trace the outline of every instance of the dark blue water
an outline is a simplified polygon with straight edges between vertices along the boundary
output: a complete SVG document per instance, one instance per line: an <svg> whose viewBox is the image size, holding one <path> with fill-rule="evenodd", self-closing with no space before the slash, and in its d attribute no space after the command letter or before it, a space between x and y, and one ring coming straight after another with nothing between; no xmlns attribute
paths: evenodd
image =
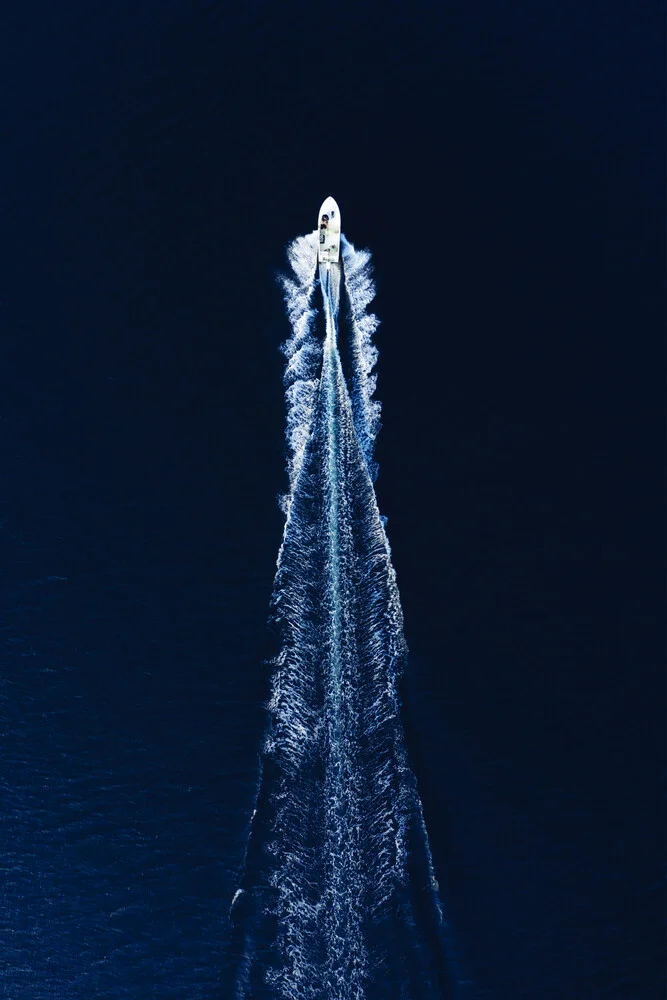
<svg viewBox="0 0 667 1000"><path fill-rule="evenodd" d="M0 253L0 715L0 992L9 998L230 997L233 959L226 914L240 876L256 788L274 638L265 626L283 521L275 496L287 491L279 345L288 333L275 277L291 234L307 230L325 193L337 196L351 240L375 251L382 352L378 500L388 522L410 653L403 694L408 753L424 809L438 881L470 976L481 995L499 1000L654 1000L663 991L662 894L662 531L658 517L662 368L653 351L662 246L664 117L652 41L662 28L608 7L368 7L244 6L176 0L99 6L73 3L14 5L0 31L2 145ZM318 89L323 38L339 56L332 92Z"/></svg>
<svg viewBox="0 0 667 1000"><path fill-rule="evenodd" d="M183 564L175 565L173 542L167 558L156 550L160 533L185 516L179 505L153 506L136 502L62 513L52 501L47 509L61 544L38 549L45 510L38 510L18 528L9 511L4 564L13 581L3 586L5 652L2 675L2 912L2 996L14 997L219 996L227 957L224 945L235 864L242 855L244 826L252 796L255 759L248 745L248 722L254 717L248 689L234 679L256 672L263 615L251 616L239 592L254 585L237 570L227 583L200 562L194 582ZM240 566L239 547L215 545L217 565Z"/></svg>

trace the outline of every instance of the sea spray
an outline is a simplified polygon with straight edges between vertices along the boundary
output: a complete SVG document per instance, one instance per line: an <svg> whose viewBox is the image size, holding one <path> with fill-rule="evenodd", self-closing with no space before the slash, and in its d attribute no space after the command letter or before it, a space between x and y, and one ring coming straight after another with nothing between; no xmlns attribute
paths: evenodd
<svg viewBox="0 0 667 1000"><path fill-rule="evenodd" d="M312 303L316 282L316 250L315 233L295 239L288 247L288 256L292 269L292 277L283 277L282 282L286 307L291 327L291 335L281 347L287 361L284 376L287 409L286 434L288 450L288 472L291 492L297 479L305 445L310 429L313 404L319 381L322 359L322 343L315 335L313 327L317 312Z"/></svg>

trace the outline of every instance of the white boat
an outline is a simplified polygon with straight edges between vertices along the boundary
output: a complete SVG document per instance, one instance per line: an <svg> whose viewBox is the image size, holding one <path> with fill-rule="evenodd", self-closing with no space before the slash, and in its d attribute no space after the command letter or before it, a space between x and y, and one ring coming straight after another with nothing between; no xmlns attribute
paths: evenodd
<svg viewBox="0 0 667 1000"><path fill-rule="evenodd" d="M318 261L328 263L338 263L340 256L341 224L340 213L337 203L332 197L327 197L321 206L318 219L319 242L318 247Z"/></svg>

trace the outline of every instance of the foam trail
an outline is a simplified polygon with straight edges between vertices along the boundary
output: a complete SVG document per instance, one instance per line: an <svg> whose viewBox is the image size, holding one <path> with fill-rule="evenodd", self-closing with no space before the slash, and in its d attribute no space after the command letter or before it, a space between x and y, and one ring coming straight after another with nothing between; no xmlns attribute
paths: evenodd
<svg viewBox="0 0 667 1000"><path fill-rule="evenodd" d="M441 1000L457 995L421 808L402 733L397 685L406 657L401 608L384 525L377 506L370 470L377 412L371 402L374 319L363 325L373 288L367 284L368 260L346 243L343 258L350 309L351 364L356 406L347 389L337 343L341 265L322 265L319 277L323 303L319 334L312 304L315 276L315 245L295 241L289 249L294 275L285 285L293 333L288 347L288 392L292 482L272 601L272 617L280 637L269 706L270 721L262 756L262 772L240 889L233 903L238 964L235 1000ZM301 382L302 397L294 404L289 388ZM320 369L313 388L312 368L318 359Z"/></svg>
<svg viewBox="0 0 667 1000"><path fill-rule="evenodd" d="M373 340L379 321L375 315L368 312L368 307L375 295L375 286L371 275L370 254L367 250L358 250L342 236L341 245L345 271L345 285L350 309L351 341L350 346L351 368L351 393L352 407L358 439L368 466L371 479L376 480L377 466L373 459L374 444L380 427L381 403L373 398L376 388L376 376L373 370L377 362L378 352Z"/></svg>
<svg viewBox="0 0 667 1000"><path fill-rule="evenodd" d="M316 282L316 233L294 239L288 248L288 256L294 277L282 279L286 305L292 332L282 349L287 359L284 381L286 387L287 421L286 434L289 454L288 471L292 489L297 478L310 425L313 405L321 368L322 346L313 333L313 322L317 313L311 304Z"/></svg>

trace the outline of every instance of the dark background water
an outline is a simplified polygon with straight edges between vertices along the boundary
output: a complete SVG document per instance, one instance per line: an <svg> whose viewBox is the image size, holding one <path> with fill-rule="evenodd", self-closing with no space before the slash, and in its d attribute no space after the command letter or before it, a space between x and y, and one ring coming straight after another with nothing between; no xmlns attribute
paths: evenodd
<svg viewBox="0 0 667 1000"><path fill-rule="evenodd" d="M656 353L663 203L663 87L653 40L663 36L657 10L622 11L601 5L402 4L278 5L146 0L103 5L70 3L14 5L2 12L0 315L2 565L0 994L14 1000L108 997L226 998L230 989L226 920L253 800L272 639L264 625L282 523L274 496L285 488L280 344L288 331L274 277L288 239L313 227L318 204L329 192L339 199L349 239L374 251L378 285L380 396L384 403L378 494L393 546L412 656L406 684L406 724L440 881L468 974L484 997L651 1000L662 995L662 683L662 590L658 421L662 379Z"/></svg>

